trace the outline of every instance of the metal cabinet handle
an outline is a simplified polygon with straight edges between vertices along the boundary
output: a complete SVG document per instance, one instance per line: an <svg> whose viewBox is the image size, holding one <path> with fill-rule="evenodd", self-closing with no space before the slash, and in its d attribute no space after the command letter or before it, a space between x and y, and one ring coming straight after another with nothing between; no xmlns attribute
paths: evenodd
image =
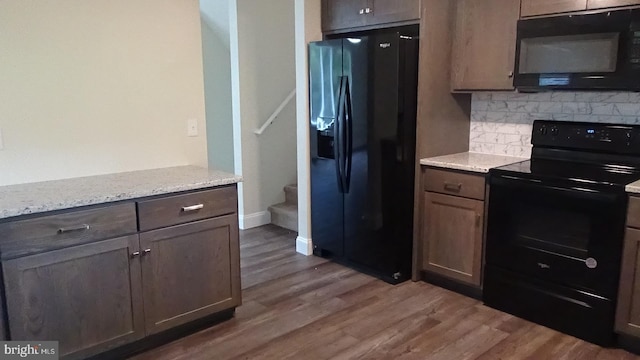
<svg viewBox="0 0 640 360"><path fill-rule="evenodd" d="M140 256L140 252L138 251L131 253L130 257L133 258Z"/></svg>
<svg viewBox="0 0 640 360"><path fill-rule="evenodd" d="M196 205L182 207L182 212L190 212L200 210L204 208L204 204L198 204Z"/></svg>
<svg viewBox="0 0 640 360"><path fill-rule="evenodd" d="M511 70L508 74L509 79L510 78L513 78L514 74L513 70L512 72Z"/></svg>
<svg viewBox="0 0 640 360"><path fill-rule="evenodd" d="M480 213L476 213L476 227L479 227L481 225L481 221L482 215Z"/></svg>
<svg viewBox="0 0 640 360"><path fill-rule="evenodd" d="M369 14L373 12L371 8L366 8L365 11L366 14Z"/></svg>
<svg viewBox="0 0 640 360"><path fill-rule="evenodd" d="M459 183L444 182L444 189L448 191L450 191L459 192L461 189L463 184Z"/></svg>
<svg viewBox="0 0 640 360"><path fill-rule="evenodd" d="M81 231L85 231L90 229L90 226L87 224L83 224L78 226L66 228L59 228L57 232L59 233L57 234L63 234L73 232Z"/></svg>
<svg viewBox="0 0 640 360"><path fill-rule="evenodd" d="M152 251L151 250L150 248L143 250L142 256L143 254L143 256L148 254Z"/></svg>
<svg viewBox="0 0 640 360"><path fill-rule="evenodd" d="M360 15L363 15L364 13L364 9L360 9L359 12Z"/></svg>

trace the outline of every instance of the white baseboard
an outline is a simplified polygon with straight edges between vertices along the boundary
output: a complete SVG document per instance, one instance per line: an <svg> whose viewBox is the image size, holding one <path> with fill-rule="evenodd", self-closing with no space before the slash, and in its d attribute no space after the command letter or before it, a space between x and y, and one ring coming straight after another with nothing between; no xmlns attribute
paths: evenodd
<svg viewBox="0 0 640 360"><path fill-rule="evenodd" d="M309 239L298 236L296 240L296 249L297 253L299 253L303 255L309 256L313 254L313 248L311 239Z"/></svg>
<svg viewBox="0 0 640 360"><path fill-rule="evenodd" d="M253 228L272 223L271 222L271 212L267 211L260 212L246 215L239 215L239 225L240 229L244 230Z"/></svg>

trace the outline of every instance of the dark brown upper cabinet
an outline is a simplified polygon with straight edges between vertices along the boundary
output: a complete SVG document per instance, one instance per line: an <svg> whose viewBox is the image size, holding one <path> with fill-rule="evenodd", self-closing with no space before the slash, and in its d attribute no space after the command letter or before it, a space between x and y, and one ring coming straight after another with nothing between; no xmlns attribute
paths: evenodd
<svg viewBox="0 0 640 360"><path fill-rule="evenodd" d="M586 10L587 8L587 0L522 0L521 5L521 17L542 15L568 12Z"/></svg>
<svg viewBox="0 0 640 360"><path fill-rule="evenodd" d="M570 12L589 10L603 9L630 6L640 6L640 0L521 0L521 17L552 15Z"/></svg>
<svg viewBox="0 0 640 360"><path fill-rule="evenodd" d="M519 14L519 2L511 0L458 0L456 11L456 18L452 54L452 91L494 90L513 90L513 75L515 60L516 31Z"/></svg>
<svg viewBox="0 0 640 360"><path fill-rule="evenodd" d="M414 21L420 19L420 0L322 0L322 30L326 32L365 27L381 27L391 24L404 23Z"/></svg>
<svg viewBox="0 0 640 360"><path fill-rule="evenodd" d="M627 6L636 5L640 5L640 0L588 0L587 7L589 9L597 9L615 7Z"/></svg>

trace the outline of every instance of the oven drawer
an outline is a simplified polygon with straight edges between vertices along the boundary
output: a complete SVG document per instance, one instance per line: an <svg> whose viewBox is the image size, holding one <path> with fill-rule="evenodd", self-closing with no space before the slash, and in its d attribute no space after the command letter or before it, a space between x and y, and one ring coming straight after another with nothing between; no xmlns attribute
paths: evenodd
<svg viewBox="0 0 640 360"><path fill-rule="evenodd" d="M628 209L627 216L627 226L636 228L640 228L640 198L632 196L629 199Z"/></svg>
<svg viewBox="0 0 640 360"><path fill-rule="evenodd" d="M606 299L570 288L543 281L538 280L488 265L485 267L483 300L486 305L572 335L603 346L611 346L614 339L613 326L615 312L615 301Z"/></svg>
<svg viewBox="0 0 640 360"><path fill-rule="evenodd" d="M179 224L237 212L237 194L235 186L229 186L203 191L149 200L141 201L138 204L138 211L140 231L145 231Z"/></svg>
<svg viewBox="0 0 640 360"><path fill-rule="evenodd" d="M480 200L484 200L485 196L485 178L482 176L464 173L430 168L426 168L424 172L424 190L428 191L470 198Z"/></svg>
<svg viewBox="0 0 640 360"><path fill-rule="evenodd" d="M12 258L30 254L53 250L136 233L137 229L135 204L131 202L122 204L106 206L83 210L74 210L60 214L37 217L32 219L13 221L0 224L0 249L3 259Z"/></svg>

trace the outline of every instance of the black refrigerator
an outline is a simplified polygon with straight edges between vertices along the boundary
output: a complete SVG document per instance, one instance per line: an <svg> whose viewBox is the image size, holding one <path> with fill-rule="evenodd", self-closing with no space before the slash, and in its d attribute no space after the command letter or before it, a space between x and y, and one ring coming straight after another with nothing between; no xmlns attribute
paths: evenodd
<svg viewBox="0 0 640 360"><path fill-rule="evenodd" d="M410 279L413 225L416 126L418 62L418 38L413 32L391 31L314 42L309 45L311 179L311 225L314 254L329 258L392 283L398 283Z"/></svg>

